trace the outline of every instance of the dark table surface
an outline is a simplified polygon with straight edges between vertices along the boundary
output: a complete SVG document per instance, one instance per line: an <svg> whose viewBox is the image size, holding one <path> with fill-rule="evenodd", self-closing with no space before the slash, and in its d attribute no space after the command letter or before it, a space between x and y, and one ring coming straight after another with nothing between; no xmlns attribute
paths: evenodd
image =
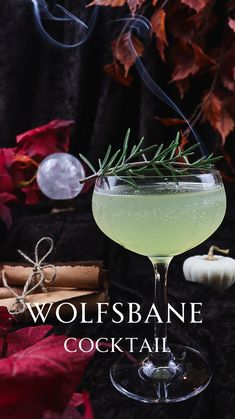
<svg viewBox="0 0 235 419"><path fill-rule="evenodd" d="M96 419L129 419L151 417L161 419L231 419L235 417L235 285L225 291L216 291L205 285L185 281L182 271L182 262L191 255L202 254L207 252L210 245L214 244L222 248L231 248L230 255L235 257L235 189L231 186L227 186L228 206L225 218L219 229L206 242L186 253L174 258L170 265L168 290L169 302L177 307L177 302L202 302L203 324L183 324L175 318L173 324L169 326L169 340L187 345L199 350L209 359L213 373L212 381L205 391L193 399L173 405L148 405L128 399L115 390L109 379L109 369L118 355L110 353L104 354L97 353L86 371L81 387L86 388L90 395ZM149 307L153 292L153 278L152 267L148 259L125 250L104 236L95 223L91 214L90 195L79 197L75 212L65 212L52 215L47 206L17 208L14 212L14 221L11 231L4 233L0 251L0 260L23 261L15 249L20 249L33 256L34 245L42 236L50 236L54 239L55 248L47 261L103 260L105 267L109 269L111 274L111 285L110 290L111 304L117 301L123 302L125 308L127 302L133 301L141 303L143 312ZM56 325L54 330L58 333L65 330L71 336L110 337L129 336L148 337L152 336L152 325L129 325L125 322L115 325L108 316L103 324L81 325L79 319L68 326Z"/></svg>

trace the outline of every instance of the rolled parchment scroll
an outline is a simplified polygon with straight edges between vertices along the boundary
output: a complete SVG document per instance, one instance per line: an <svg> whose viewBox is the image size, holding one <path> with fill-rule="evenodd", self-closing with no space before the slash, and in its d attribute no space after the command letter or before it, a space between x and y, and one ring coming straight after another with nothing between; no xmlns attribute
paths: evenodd
<svg viewBox="0 0 235 419"><path fill-rule="evenodd" d="M82 262L72 262L63 264L61 263L54 263L56 270L55 280L48 285L51 287L65 287L83 289L99 290L103 289L107 280L106 270L104 272L102 262L97 261L91 262ZM8 285L18 287L24 286L25 283L32 271L32 266L29 264L15 264L6 262L0 265L0 286L3 286L2 279L2 271L4 270L7 280ZM50 280L52 273L51 268L45 268L43 271L46 279Z"/></svg>

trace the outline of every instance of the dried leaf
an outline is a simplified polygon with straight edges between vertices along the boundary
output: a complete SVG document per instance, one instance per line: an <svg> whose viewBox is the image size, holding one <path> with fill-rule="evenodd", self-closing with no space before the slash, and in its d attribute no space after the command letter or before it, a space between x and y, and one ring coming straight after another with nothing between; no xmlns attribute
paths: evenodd
<svg viewBox="0 0 235 419"><path fill-rule="evenodd" d="M125 72L123 66L116 62L113 62L113 63L105 65L104 68L105 73L110 76L117 82L122 84L126 86L130 86L133 80L133 79L130 74L126 75L125 76Z"/></svg>
<svg viewBox="0 0 235 419"><path fill-rule="evenodd" d="M228 22L229 26L233 31L234 33L235 31L235 20L231 18L230 17Z"/></svg>
<svg viewBox="0 0 235 419"><path fill-rule="evenodd" d="M234 120L225 108L223 102L215 93L209 93L204 96L202 103L203 121L207 120L216 131L218 131L221 136L224 144L227 137L231 131L233 131L235 124Z"/></svg>
<svg viewBox="0 0 235 419"><path fill-rule="evenodd" d="M146 0L127 0L127 3L131 12L132 15L135 15L136 11L144 4Z"/></svg>
<svg viewBox="0 0 235 419"><path fill-rule="evenodd" d="M191 11L179 2L179 1L174 3L171 7L167 12L168 26L170 34L182 41L187 42L191 42L195 33L195 26L197 25L188 20L193 17Z"/></svg>
<svg viewBox="0 0 235 419"><path fill-rule="evenodd" d="M214 60L211 57L207 56L199 46L195 44L184 43L183 41L179 41L177 46L174 51L174 60L176 63L175 69L172 75L172 81L176 81L183 80L187 78L191 75L196 74L199 70L204 68L207 66L211 66L216 64Z"/></svg>
<svg viewBox="0 0 235 419"><path fill-rule="evenodd" d="M235 93L235 49L233 44L232 46L228 52L227 51L226 57L222 63L221 68L221 79L224 86L225 87L233 93Z"/></svg>
<svg viewBox="0 0 235 419"><path fill-rule="evenodd" d="M227 136L233 131L235 127L235 123L230 114L223 108L221 112L221 116L219 121L217 122L216 126L218 131L221 135L224 144Z"/></svg>
<svg viewBox="0 0 235 419"><path fill-rule="evenodd" d="M181 0L182 3L197 11L198 12L204 8L210 1L211 0Z"/></svg>
<svg viewBox="0 0 235 419"><path fill-rule="evenodd" d="M125 76L127 76L130 68L134 63L136 61L137 57L141 56L144 50L144 47L142 43L138 38L131 34L131 32L127 32L116 39L112 42L112 49L114 58L120 62L124 66L125 72Z"/></svg>
<svg viewBox="0 0 235 419"><path fill-rule="evenodd" d="M168 44L166 34L165 27L165 23L166 13L164 9L160 9L156 10L151 19L152 28L155 35L157 39L157 48L163 61L165 61L165 48Z"/></svg>
<svg viewBox="0 0 235 419"><path fill-rule="evenodd" d="M93 0L92 2L87 5L89 6L87 7L96 5L100 6L104 6L119 7L123 6L126 2L126 0Z"/></svg>
<svg viewBox="0 0 235 419"><path fill-rule="evenodd" d="M167 126L171 126L176 125L185 124L185 121L181 119L173 118L161 118L157 116L154 118L156 119L164 125Z"/></svg>

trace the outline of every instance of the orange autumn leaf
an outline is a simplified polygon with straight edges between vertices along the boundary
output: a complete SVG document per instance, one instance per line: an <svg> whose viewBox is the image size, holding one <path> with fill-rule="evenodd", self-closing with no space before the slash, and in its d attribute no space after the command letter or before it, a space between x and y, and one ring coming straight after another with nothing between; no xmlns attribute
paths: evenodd
<svg viewBox="0 0 235 419"><path fill-rule="evenodd" d="M157 48L163 61L165 61L165 48L168 44L166 35L165 26L165 22L166 14L165 10L161 9L158 9L153 15L151 19L152 28L155 35L157 39Z"/></svg>
<svg viewBox="0 0 235 419"><path fill-rule="evenodd" d="M127 0L127 3L131 12L132 15L134 15L139 8L140 10L140 7L144 4L146 0Z"/></svg>
<svg viewBox="0 0 235 419"><path fill-rule="evenodd" d="M185 121L183 119L171 118L161 118L157 116L155 116L155 120L156 119L161 123L166 126L171 126L176 125L185 124Z"/></svg>
<svg viewBox="0 0 235 419"><path fill-rule="evenodd" d="M110 76L117 82L122 84L126 86L130 86L133 80L133 79L129 74L126 76L125 77L125 72L123 67L119 64L115 62L113 62L113 63L105 65L104 68L105 73Z"/></svg>
<svg viewBox="0 0 235 419"><path fill-rule="evenodd" d="M229 18L229 23L228 21L229 26L233 31L234 33L235 31L235 20L231 18Z"/></svg>
<svg viewBox="0 0 235 419"><path fill-rule="evenodd" d="M144 50L144 47L142 43L138 38L131 34L131 32L127 32L116 39L112 42L112 49L114 58L120 62L124 66L125 72L125 76L127 76L130 68L134 63L136 61L137 57L141 56Z"/></svg>
<svg viewBox="0 0 235 419"><path fill-rule="evenodd" d="M126 0L93 0L92 2L88 4L88 6L92 6L96 5L101 6L120 7L124 5L126 2Z"/></svg>
<svg viewBox="0 0 235 419"><path fill-rule="evenodd" d="M182 3L188 6L193 9L197 12L198 12L204 8L210 1L211 0L181 0Z"/></svg>
<svg viewBox="0 0 235 419"><path fill-rule="evenodd" d="M208 121L211 125L221 136L224 143L229 133L233 131L235 127L235 123L233 119L226 109L225 109L223 101L214 93L209 93L204 96L202 103L203 121Z"/></svg>
<svg viewBox="0 0 235 419"><path fill-rule="evenodd" d="M200 46L193 44L185 43L181 40L178 40L178 45L175 49L174 54L174 61L176 62L175 69L172 75L172 81L177 81L185 79L192 75L196 74L199 70L204 68L208 66L215 66L216 62L210 57L204 53Z"/></svg>

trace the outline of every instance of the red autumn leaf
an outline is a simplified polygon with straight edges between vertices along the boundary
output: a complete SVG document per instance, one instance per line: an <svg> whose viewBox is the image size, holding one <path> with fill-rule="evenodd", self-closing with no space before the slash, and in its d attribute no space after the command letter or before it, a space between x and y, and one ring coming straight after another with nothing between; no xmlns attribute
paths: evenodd
<svg viewBox="0 0 235 419"><path fill-rule="evenodd" d="M73 124L73 121L59 120L54 120L49 123L45 125L35 128L20 135L16 136L17 145L16 150L16 154L26 155L35 159L41 159L53 153L62 151L63 152L67 152L69 148L70 134L70 129Z"/></svg>
<svg viewBox="0 0 235 419"><path fill-rule="evenodd" d="M123 6L126 2L126 0L93 0L92 2L87 5L90 6L96 5L100 6L104 6L119 7Z"/></svg>
<svg viewBox="0 0 235 419"><path fill-rule="evenodd" d="M161 118L157 116L154 118L156 119L164 125L167 126L171 126L176 125L185 124L185 121L181 119L173 118Z"/></svg>
<svg viewBox="0 0 235 419"><path fill-rule="evenodd" d="M215 130L219 132L221 136L224 144L226 138L231 131L233 131L235 124L234 120L225 108L223 102L216 94L212 93L208 93L203 97L202 106L203 117L203 121L207 120Z"/></svg>
<svg viewBox="0 0 235 419"><path fill-rule="evenodd" d="M127 3L131 12L132 15L135 15L136 11L144 4L146 0L127 0Z"/></svg>
<svg viewBox="0 0 235 419"><path fill-rule="evenodd" d="M25 204L37 204L41 196L38 186L35 180L38 165L41 160L51 154L57 152L67 152L69 147L70 137L70 129L73 124L73 121L54 120L49 123L26 132L16 137L17 144L13 153L8 152L4 149L5 156L7 156L8 171L13 181L15 188L21 188L25 196Z"/></svg>
<svg viewBox="0 0 235 419"><path fill-rule="evenodd" d="M11 165L15 155L15 148L1 148L0 151L0 172L8 170L8 169Z"/></svg>
<svg viewBox="0 0 235 419"><path fill-rule="evenodd" d="M112 42L112 49L114 57L117 60L124 66L125 72L125 76L127 76L130 68L134 63L136 61L137 57L141 56L144 50L144 47L142 43L138 38L131 34L131 32L127 32L116 39Z"/></svg>
<svg viewBox="0 0 235 419"><path fill-rule="evenodd" d="M33 345L44 338L48 332L52 329L52 325L41 325L36 327L34 326L28 327L17 330L8 334L6 338L7 348L7 356L10 356L32 345ZM9 313L8 316L9 318Z"/></svg>
<svg viewBox="0 0 235 419"><path fill-rule="evenodd" d="M152 28L155 35L157 39L157 48L163 61L165 61L165 48L168 44L166 35L165 26L165 22L166 14L165 10L160 8L161 9L156 10L151 19Z"/></svg>
<svg viewBox="0 0 235 419"><path fill-rule="evenodd" d="M228 25L229 23L229 27L233 30L234 33L235 31L235 19L229 18Z"/></svg>
<svg viewBox="0 0 235 419"><path fill-rule="evenodd" d="M197 11L198 12L204 8L210 1L211 0L181 0L182 3Z"/></svg>
<svg viewBox="0 0 235 419"><path fill-rule="evenodd" d="M76 352L66 352L64 348L64 342L67 336L57 336L53 335L46 338L29 347L6 358L0 360L0 409L2 417L10 419L15 419L15 414L17 411L17 419L38 419L44 411L50 411L61 414L70 401L71 397L74 392L89 361L95 352L91 351L86 353L79 350ZM71 350L77 348L76 342L72 342L70 348Z"/></svg>
<svg viewBox="0 0 235 419"><path fill-rule="evenodd" d="M125 74L124 68L119 64L120 63L114 62L113 63L105 65L104 68L105 73L110 76L117 82L126 86L130 86L133 80L133 79L130 74L126 75Z"/></svg>
<svg viewBox="0 0 235 419"><path fill-rule="evenodd" d="M13 160L10 169L9 167L9 172L13 181L15 188L19 189L23 192L25 196L24 203L28 205L38 204L39 199L41 194L37 184L35 180L36 178L36 174L39 163L34 160L26 155L16 154Z"/></svg>
<svg viewBox="0 0 235 419"><path fill-rule="evenodd" d="M9 170L10 173L15 186L16 187L24 187L30 185L30 183L34 180L39 163L38 163L34 160L26 155L22 155L18 154L19 155L15 155L14 160L13 158L12 164Z"/></svg>
<svg viewBox="0 0 235 419"><path fill-rule="evenodd" d="M204 53L202 49L197 45L192 43L191 45L182 41L178 41L178 44L174 51L174 60L176 64L175 69L172 75L172 81L176 81L185 79L191 75L193 75L199 71L207 66L215 65L215 61Z"/></svg>
<svg viewBox="0 0 235 419"><path fill-rule="evenodd" d="M0 193L5 193L3 192L12 193L13 191L13 184L11 176L5 171L6 172L1 172L0 170Z"/></svg>

